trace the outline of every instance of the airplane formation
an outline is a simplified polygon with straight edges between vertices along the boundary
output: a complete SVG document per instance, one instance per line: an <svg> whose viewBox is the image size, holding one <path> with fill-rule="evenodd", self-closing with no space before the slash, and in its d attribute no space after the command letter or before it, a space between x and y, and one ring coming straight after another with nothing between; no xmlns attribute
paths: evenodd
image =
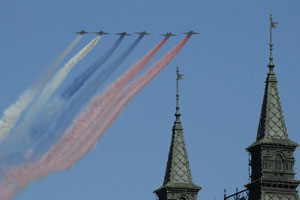
<svg viewBox="0 0 300 200"><path fill-rule="evenodd" d="M92 33L99 35L100 35L111 34L103 31L95 32L87 32L83 30L82 30L78 32L74 32L74 33L81 35ZM187 32L180 33L182 34L189 35L193 35L200 34L200 33L192 31L193 30L190 30ZM124 36L128 36L133 35L126 32L121 32L119 33L113 33L116 35ZM170 37L175 36L177 35L170 32L168 32L164 34L159 34L166 37ZM134 34L143 35L141 36L148 35L152 35L152 34L145 32L147 31L144 31L140 32L134 32Z"/></svg>

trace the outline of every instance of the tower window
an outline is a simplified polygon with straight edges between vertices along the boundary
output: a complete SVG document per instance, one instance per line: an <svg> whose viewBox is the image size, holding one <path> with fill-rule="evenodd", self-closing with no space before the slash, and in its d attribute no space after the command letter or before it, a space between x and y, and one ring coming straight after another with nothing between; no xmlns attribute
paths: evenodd
<svg viewBox="0 0 300 200"><path fill-rule="evenodd" d="M284 163L284 170L288 170L288 163Z"/></svg>
<svg viewBox="0 0 300 200"><path fill-rule="evenodd" d="M281 156L277 154L275 157L275 170L282 170L282 157Z"/></svg>
<svg viewBox="0 0 300 200"><path fill-rule="evenodd" d="M263 168L266 169L268 168L268 164L267 161L264 161L263 164Z"/></svg>

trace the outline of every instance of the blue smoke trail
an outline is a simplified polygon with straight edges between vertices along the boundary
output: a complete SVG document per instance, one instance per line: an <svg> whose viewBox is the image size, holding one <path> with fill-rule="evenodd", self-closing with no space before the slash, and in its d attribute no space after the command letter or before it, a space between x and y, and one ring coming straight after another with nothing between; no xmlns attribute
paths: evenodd
<svg viewBox="0 0 300 200"><path fill-rule="evenodd" d="M59 117L55 119L55 123L53 123L51 127L47 130L47 134L44 134L43 139L39 141L39 142L35 148L36 150L37 156L41 155L47 151L53 142L57 141L59 137L72 122L77 113L81 110L82 105L84 105L96 92L109 77L125 60L136 47L143 37L143 35L140 35L117 59L97 74L95 78L89 82L87 82L87 85L75 95L70 100L64 110L61 112Z"/></svg>
<svg viewBox="0 0 300 200"><path fill-rule="evenodd" d="M10 106L4 111L2 119L0 119L0 143L7 138L10 132L13 128L22 114L38 95L41 91L42 89L51 78L54 74L58 68L60 64L80 40L82 36L80 34L56 60L52 65L47 68L47 69L37 81L31 86L21 94L21 95L15 103Z"/></svg>
<svg viewBox="0 0 300 200"><path fill-rule="evenodd" d="M75 79L71 85L62 92L61 97L65 99L68 99L72 97L76 91L78 91L89 78L104 64L113 53L115 50L119 45L124 37L125 36L120 36L119 38L109 50L95 63L90 67L82 74Z"/></svg>
<svg viewBox="0 0 300 200"><path fill-rule="evenodd" d="M103 66L103 65L115 51L121 42L123 40L124 36L120 36L117 40L106 52L103 56L102 56L92 65L84 72L75 78L71 84L58 96L55 96L52 103L50 105L49 103L41 114L41 115L37 120L39 121L32 127L31 136L31 137L36 138L38 137L48 129L52 122L55 118L56 114L60 111L67 102L67 100L71 98L78 91L79 91L86 81L99 69Z"/></svg>
<svg viewBox="0 0 300 200"><path fill-rule="evenodd" d="M12 164L19 163L25 159L22 157L29 157L23 155L26 154L28 149L32 143L32 139L30 136L30 129L41 112L45 106L47 106L51 98L57 89L63 82L68 75L77 63L81 60L93 49L100 39L100 34L92 40L74 56L58 71L56 73L50 82L48 82L41 92L41 93L35 101L30 107L24 115L23 120L12 130L11 135L5 142L1 148L1 165Z"/></svg>
<svg viewBox="0 0 300 200"><path fill-rule="evenodd" d="M87 80L99 69L103 66L103 65L115 51L125 36L120 36L117 40L106 52L103 56L102 56L92 65L84 72L75 78L73 82L58 96L55 96L52 102L45 107L43 112L41 112L41 116L37 118L37 121L31 129L30 137L35 139L33 140L38 142L38 141L47 130L55 118L58 113L66 104L68 99L69 99L78 92Z"/></svg>
<svg viewBox="0 0 300 200"><path fill-rule="evenodd" d="M14 148L11 150L2 153L2 158L0 157L2 161L6 160L5 164L9 163L10 164L14 164L23 162L27 159L26 156L28 150L37 143L43 136L55 118L57 113L61 110L66 103L68 99L72 97L84 84L88 80L108 59L114 52L121 42L125 36L120 36L116 41L106 52L103 56L102 56L82 74L76 78L74 80L60 95L53 97L51 103L46 104L39 114L35 120L33 125L27 130L25 130L26 134L22 138L22 145L18 145L18 148Z"/></svg>

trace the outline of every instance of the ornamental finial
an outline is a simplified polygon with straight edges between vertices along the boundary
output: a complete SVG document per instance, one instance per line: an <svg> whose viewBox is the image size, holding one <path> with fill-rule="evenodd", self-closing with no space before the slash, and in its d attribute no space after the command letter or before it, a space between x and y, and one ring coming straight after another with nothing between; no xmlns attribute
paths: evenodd
<svg viewBox="0 0 300 200"><path fill-rule="evenodd" d="M180 120L179 119L181 115L179 109L180 109L179 104L179 80L182 80L184 75L183 74L179 74L179 66L177 66L177 72L176 70L177 75L176 82L177 80L176 95L176 112L175 114L176 120Z"/></svg>
<svg viewBox="0 0 300 200"><path fill-rule="evenodd" d="M270 54L269 61L270 59L268 66L271 72L272 70L273 72L273 69L275 66L273 62L273 57L272 53L273 49L272 36L272 29L275 28L277 27L275 26L279 23L278 22L274 22L272 18L272 11L270 14L270 44L269 42L270 50Z"/></svg>

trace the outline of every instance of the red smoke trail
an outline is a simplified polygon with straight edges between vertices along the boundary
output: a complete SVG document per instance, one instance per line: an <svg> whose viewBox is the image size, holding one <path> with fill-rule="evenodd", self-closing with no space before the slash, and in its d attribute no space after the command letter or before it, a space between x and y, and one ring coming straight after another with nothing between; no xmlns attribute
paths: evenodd
<svg viewBox="0 0 300 200"><path fill-rule="evenodd" d="M124 86L127 83L139 72L143 69L143 68L160 49L169 38L164 38L160 43L153 48L150 52L134 65L126 72L113 84L91 102L91 103L86 109L78 118L72 127L66 131L61 140L51 148L51 150L40 159L32 163L27 163L22 167L13 169L5 173L4 182L0 186L0 200L8 200L13 198L13 196L28 186L31 181L38 180L42 178L51 172L55 171L66 170L72 166L75 162L72 163L64 161L70 153L70 148L79 144L77 140L92 124L96 119L98 112L102 110L111 102Z"/></svg>
<svg viewBox="0 0 300 200"><path fill-rule="evenodd" d="M66 131L63 135L60 145L61 150L59 154L59 158L56 158L60 163L55 170L65 170L69 168L78 160L86 154L79 154L77 149L80 149L83 144L78 139L89 129L93 122L97 120L97 116L104 111L104 110L111 102L117 95L126 84L139 72L143 69L143 68L166 42L169 39L166 37L155 47L145 56L120 77L116 82L109 87L97 97L93 100L84 112L80 114L78 118L71 128ZM76 159L70 160L66 158L73 154L77 154ZM57 152L58 148L55 148Z"/></svg>
<svg viewBox="0 0 300 200"><path fill-rule="evenodd" d="M99 139L103 136L107 129L118 116L132 98L146 85L167 65L168 65L181 49L189 39L191 37L188 36L170 51L161 59L153 65L142 75L126 87L122 91L109 105L109 107L105 107L105 111L98 112L97 118L91 128L90 126L86 133L80 137L75 147L73 146L70 152L69 148L69 158L65 159L64 162L66 166L72 165L82 157L95 148L97 143Z"/></svg>

